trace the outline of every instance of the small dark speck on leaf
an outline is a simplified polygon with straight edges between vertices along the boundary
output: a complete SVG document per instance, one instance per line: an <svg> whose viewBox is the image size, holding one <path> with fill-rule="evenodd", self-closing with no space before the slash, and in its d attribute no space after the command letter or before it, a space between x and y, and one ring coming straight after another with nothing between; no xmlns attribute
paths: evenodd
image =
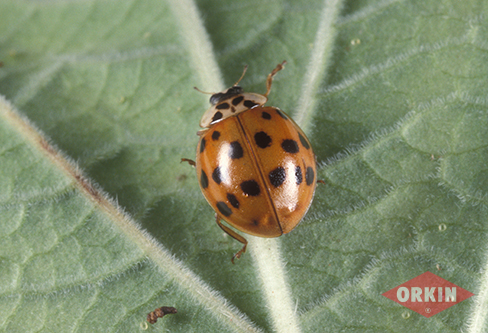
<svg viewBox="0 0 488 333"><path fill-rule="evenodd" d="M151 324L152 324L156 323L158 318L162 318L164 316L168 314L176 314L177 312L177 310L173 307L160 307L162 308L158 308L151 312L147 315L147 321Z"/></svg>

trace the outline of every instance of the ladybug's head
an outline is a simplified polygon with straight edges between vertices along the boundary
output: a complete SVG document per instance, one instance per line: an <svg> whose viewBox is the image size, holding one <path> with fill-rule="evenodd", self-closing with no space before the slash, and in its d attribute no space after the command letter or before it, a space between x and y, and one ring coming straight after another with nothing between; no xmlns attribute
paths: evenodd
<svg viewBox="0 0 488 333"><path fill-rule="evenodd" d="M216 93L211 95L210 100L211 107L205 112L200 121L200 127L204 128L208 128L214 124L258 106L263 106L267 101L273 78L278 71L282 70L286 62L285 60L282 63L277 65L273 71L268 76L266 81L267 93L263 95L255 93L244 93L242 87L238 86L238 84L244 76L248 67L245 66L242 74L238 81L233 86L222 92ZM197 88L195 87L196 90L205 93ZM199 133L203 133L200 130Z"/></svg>
<svg viewBox="0 0 488 333"><path fill-rule="evenodd" d="M203 128L207 128L216 123L228 118L238 115L238 114L254 107L264 105L268 99L264 95L253 93L243 93L242 87L234 86L221 93L213 94L210 99L211 107L205 112L200 121L200 126Z"/></svg>
<svg viewBox="0 0 488 333"><path fill-rule="evenodd" d="M239 86L235 85L227 89L226 91L213 94L210 98L210 104L213 106L224 100L228 99L236 95L244 93L243 92L243 88Z"/></svg>

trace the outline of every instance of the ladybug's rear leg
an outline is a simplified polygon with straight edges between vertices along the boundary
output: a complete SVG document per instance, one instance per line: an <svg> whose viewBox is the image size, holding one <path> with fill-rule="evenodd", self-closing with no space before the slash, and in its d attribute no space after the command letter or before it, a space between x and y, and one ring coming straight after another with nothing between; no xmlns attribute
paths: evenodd
<svg viewBox="0 0 488 333"><path fill-rule="evenodd" d="M181 158L180 164L182 162L188 162L191 166L195 167L196 166L196 162L190 159L185 158Z"/></svg>
<svg viewBox="0 0 488 333"><path fill-rule="evenodd" d="M217 213L216 216L216 221L220 228L229 235L236 240L243 244L244 244L243 248L235 254L234 255L231 260L234 265L234 259L239 259L243 253L245 253L248 242L245 238L221 223L221 218Z"/></svg>

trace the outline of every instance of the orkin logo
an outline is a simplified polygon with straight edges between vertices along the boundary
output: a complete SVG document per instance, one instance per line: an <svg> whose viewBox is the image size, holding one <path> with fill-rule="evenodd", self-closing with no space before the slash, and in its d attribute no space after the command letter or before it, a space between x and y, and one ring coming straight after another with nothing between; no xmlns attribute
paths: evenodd
<svg viewBox="0 0 488 333"><path fill-rule="evenodd" d="M428 318L452 306L461 302L474 295L474 294L436 275L430 272L426 272L382 294L384 296L422 315Z"/></svg>

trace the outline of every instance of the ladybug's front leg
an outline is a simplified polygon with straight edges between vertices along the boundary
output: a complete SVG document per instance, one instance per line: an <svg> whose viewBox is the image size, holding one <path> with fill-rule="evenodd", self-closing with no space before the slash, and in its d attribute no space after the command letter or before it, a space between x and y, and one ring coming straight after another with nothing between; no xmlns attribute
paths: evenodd
<svg viewBox="0 0 488 333"><path fill-rule="evenodd" d="M283 69L285 64L287 63L285 59L281 64L278 64L272 72L268 75L266 83L267 88L267 92L263 95L266 97L269 95L272 84L273 79L277 72Z"/></svg>
<svg viewBox="0 0 488 333"><path fill-rule="evenodd" d="M236 240L243 244L244 244L243 248L235 254L234 255L231 260L234 265L234 259L239 259L243 253L245 253L248 242L245 238L221 223L221 218L217 213L216 216L216 221L220 228L229 235Z"/></svg>

